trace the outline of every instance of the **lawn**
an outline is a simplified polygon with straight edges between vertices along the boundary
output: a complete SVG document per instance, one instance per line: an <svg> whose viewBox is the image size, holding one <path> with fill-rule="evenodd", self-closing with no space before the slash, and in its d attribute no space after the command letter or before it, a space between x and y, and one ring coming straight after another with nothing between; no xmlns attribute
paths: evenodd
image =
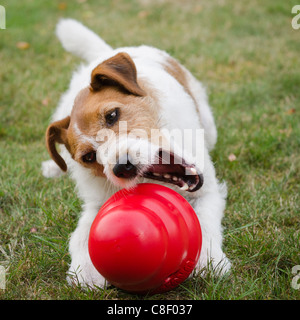
<svg viewBox="0 0 300 320"><path fill-rule="evenodd" d="M68 177L50 180L41 175L41 162L49 158L44 143L44 133L61 94L67 89L70 76L80 60L63 51L54 34L55 26L60 17L71 17L81 21L97 32L113 47L146 44L165 49L190 69L206 85L219 132L217 145L212 154L219 179L228 182L228 199L224 221L224 250L232 262L232 272L221 278L195 276L170 292L145 299L300 299L300 289L292 287L292 268L300 263L300 124L300 31L291 27L293 1L272 0L258 1L218 0L214 1L148 0L97 0L57 1L10 0L0 2L6 9L6 30L0 30L0 220L0 265L6 268L6 290L0 290L0 299L136 299L141 298L111 287L106 290L88 291L67 286L65 276L70 260L68 253L68 238L76 225L81 204Z"/></svg>

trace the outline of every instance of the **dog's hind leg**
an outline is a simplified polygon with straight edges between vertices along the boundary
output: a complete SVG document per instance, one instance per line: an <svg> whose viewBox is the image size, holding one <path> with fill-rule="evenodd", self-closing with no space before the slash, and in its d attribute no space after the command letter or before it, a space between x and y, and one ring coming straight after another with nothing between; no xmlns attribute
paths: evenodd
<svg viewBox="0 0 300 320"><path fill-rule="evenodd" d="M59 166L52 160L48 160L43 162L42 163L42 173L44 177L48 178L52 178L59 177L65 173L59 168Z"/></svg>

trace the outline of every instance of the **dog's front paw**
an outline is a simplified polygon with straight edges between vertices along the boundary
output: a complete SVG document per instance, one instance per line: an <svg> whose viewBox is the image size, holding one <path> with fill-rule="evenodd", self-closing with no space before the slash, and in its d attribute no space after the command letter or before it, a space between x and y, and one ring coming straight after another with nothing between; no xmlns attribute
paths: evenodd
<svg viewBox="0 0 300 320"><path fill-rule="evenodd" d="M218 276L222 276L230 272L231 267L231 263L229 259L224 255L223 255L221 259L218 261L212 261L212 265L214 273L215 274Z"/></svg>
<svg viewBox="0 0 300 320"><path fill-rule="evenodd" d="M79 266L75 268L71 266L67 274L67 281L69 285L74 286L80 286L84 288L89 288L93 289L98 288L105 289L108 285L109 284L104 277L101 276L94 267L90 268L86 266L84 268L80 268Z"/></svg>
<svg viewBox="0 0 300 320"><path fill-rule="evenodd" d="M53 160L48 160L43 162L42 163L42 173L44 177L48 178L52 178L61 176L64 173Z"/></svg>
<svg viewBox="0 0 300 320"><path fill-rule="evenodd" d="M210 272L216 276L222 276L230 272L231 267L231 263L224 253L221 254L221 255L213 257L209 257L204 254L200 255L200 258L196 267L195 266L195 271L196 273L200 273L202 276L206 276Z"/></svg>

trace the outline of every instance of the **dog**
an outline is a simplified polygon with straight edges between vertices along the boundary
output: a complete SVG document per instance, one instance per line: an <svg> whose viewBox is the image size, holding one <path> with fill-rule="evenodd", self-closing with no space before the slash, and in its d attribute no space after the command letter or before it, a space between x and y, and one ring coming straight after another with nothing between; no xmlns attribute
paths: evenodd
<svg viewBox="0 0 300 320"><path fill-rule="evenodd" d="M218 181L209 153L214 148L217 138L217 130L204 87L186 68L164 51L149 46L129 47L113 49L96 34L79 22L72 19L62 19L57 25L56 34L65 50L85 60L73 74L68 91L63 94L46 133L46 145L52 159L42 162L42 170L45 177L57 177L68 171L75 181L79 197L83 201L82 210L77 227L71 236L69 246L71 262L67 277L68 282L86 287L106 287L106 281L93 266L88 251L88 240L90 227L102 204L117 191L123 188L134 188L135 184L148 182L162 184L178 192L191 204L197 215L202 229L202 250L195 272L202 271L211 268L215 274L222 275L230 270L230 263L222 249L222 219L227 196L226 184ZM179 134L188 130L191 135L186 138ZM200 139L195 138L198 131ZM60 152L56 149L60 144Z"/></svg>

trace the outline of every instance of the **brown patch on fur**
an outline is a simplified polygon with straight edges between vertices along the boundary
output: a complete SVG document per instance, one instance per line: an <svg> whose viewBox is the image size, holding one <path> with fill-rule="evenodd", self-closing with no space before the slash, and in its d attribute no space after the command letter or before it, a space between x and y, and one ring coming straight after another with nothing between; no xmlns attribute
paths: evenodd
<svg viewBox="0 0 300 320"><path fill-rule="evenodd" d="M197 108L196 107L197 114L198 112L199 120L201 121L200 115L198 107L199 107L197 101L191 91L190 91L186 73L188 72L176 61L176 60L171 57L168 57L166 64L164 65L164 69L174 78L175 78L185 91L192 99L194 103Z"/></svg>
<svg viewBox="0 0 300 320"><path fill-rule="evenodd" d="M71 115L68 119L68 126L66 126L66 119L62 120L63 130L59 129L60 121L50 125L47 132L50 130L56 134L49 136L47 133L47 143L50 144L49 152L56 163L65 171L67 170L66 164L56 150L55 146L55 142L65 144L73 159L85 167L90 168L95 175L104 176L103 167L97 161L93 163L87 163L82 160L82 156L90 152L96 151L97 147L102 143L95 140L100 129L108 129L113 130L116 135L119 135L119 121L127 121L127 133L135 129L141 129L145 130L150 138L151 129L158 128L159 120L157 105L154 98L155 94L145 82L141 81L139 86L137 83L136 74L129 77L131 84L134 88L124 85L124 81L128 81L124 77L130 68L132 73L136 69L132 67L133 60L126 54L119 55L107 60L94 69L92 75L92 85L80 91L75 100ZM97 77L106 67L110 69L112 60L114 72L113 82L107 82L98 86ZM114 125L108 126L106 122L105 116L117 108L119 109L119 119ZM122 66L116 67L116 62L125 64L125 67ZM116 74L117 70L121 71L117 78ZM123 83L120 85L115 83L117 80ZM146 89L150 94L146 96ZM103 65L110 64L104 68ZM136 82L134 86L131 81ZM110 73L106 72L106 77Z"/></svg>

